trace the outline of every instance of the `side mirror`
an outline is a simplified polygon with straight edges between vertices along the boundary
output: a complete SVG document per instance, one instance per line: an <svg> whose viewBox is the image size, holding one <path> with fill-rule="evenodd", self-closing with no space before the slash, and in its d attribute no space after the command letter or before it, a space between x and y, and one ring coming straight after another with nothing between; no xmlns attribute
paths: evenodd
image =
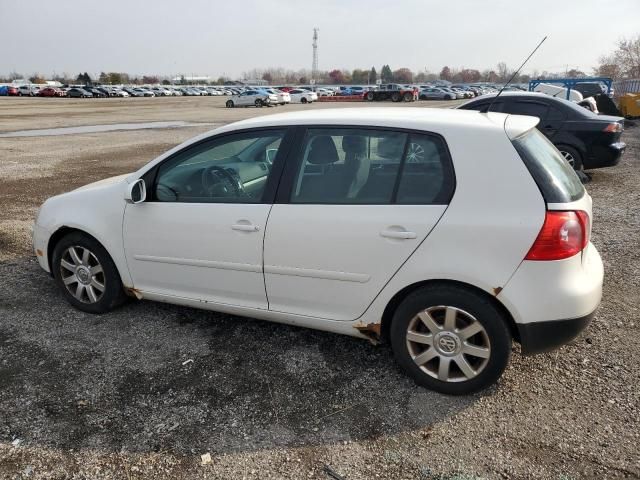
<svg viewBox="0 0 640 480"><path fill-rule="evenodd" d="M128 185L125 195L125 200L129 203L136 204L144 202L146 198L146 187L145 183L143 179L139 179L134 182Z"/></svg>
<svg viewBox="0 0 640 480"><path fill-rule="evenodd" d="M266 152L266 159L267 163L272 164L273 164L274 161L277 155L278 149L267 149Z"/></svg>

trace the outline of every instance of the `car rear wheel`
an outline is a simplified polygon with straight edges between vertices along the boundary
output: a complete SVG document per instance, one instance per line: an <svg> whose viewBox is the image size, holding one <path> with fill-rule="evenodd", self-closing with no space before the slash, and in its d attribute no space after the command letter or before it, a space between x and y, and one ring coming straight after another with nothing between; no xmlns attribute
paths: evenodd
<svg viewBox="0 0 640 480"><path fill-rule="evenodd" d="M75 307L83 311L91 313L106 313L124 302L126 298L118 271L110 256L101 244L91 237L80 232L73 232L62 238L54 248L52 259L52 269L55 280L66 299Z"/></svg>
<svg viewBox="0 0 640 480"><path fill-rule="evenodd" d="M409 295L395 311L390 330L390 338L395 357L404 371L420 385L445 394L460 395L478 391L494 383L502 374L508 363L511 350L511 336L502 312L488 297L471 289L448 285L439 285L419 289Z"/></svg>
<svg viewBox="0 0 640 480"><path fill-rule="evenodd" d="M579 152L575 148L567 146L562 145L557 147L560 152L568 163L571 165L574 170L583 170L583 165L582 158Z"/></svg>
<svg viewBox="0 0 640 480"><path fill-rule="evenodd" d="M413 101L413 94L407 92L403 95L403 99L406 103L407 102Z"/></svg>
<svg viewBox="0 0 640 480"><path fill-rule="evenodd" d="M401 98L399 93L397 92L396 92L392 94L391 99L394 102L399 102Z"/></svg>
<svg viewBox="0 0 640 480"><path fill-rule="evenodd" d="M375 97L374 93L372 92L368 92L366 96L366 99L369 101L373 101Z"/></svg>
<svg viewBox="0 0 640 480"><path fill-rule="evenodd" d="M229 108L233 108L234 106L234 102L232 100L228 100L226 103L226 107Z"/></svg>

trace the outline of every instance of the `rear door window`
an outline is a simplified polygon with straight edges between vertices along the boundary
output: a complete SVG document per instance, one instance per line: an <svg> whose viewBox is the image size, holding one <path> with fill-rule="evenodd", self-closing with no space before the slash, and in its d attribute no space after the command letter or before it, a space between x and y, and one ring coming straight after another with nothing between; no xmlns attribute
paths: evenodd
<svg viewBox="0 0 640 480"><path fill-rule="evenodd" d="M512 142L541 191L546 203L569 203L580 199L584 195L585 190L580 180L575 172L560 153L546 137L536 129L532 129Z"/></svg>
<svg viewBox="0 0 640 480"><path fill-rule="evenodd" d="M545 118L547 113L548 108L545 104L534 102L517 101L515 102L510 102L506 107L504 111L506 113L521 115L532 116L541 119Z"/></svg>
<svg viewBox="0 0 640 480"><path fill-rule="evenodd" d="M453 195L454 185L454 173L450 157L443 138L433 134L406 133L401 131L376 129L338 128L311 128L307 132L290 202L295 203L336 204L395 204L428 205L447 204Z"/></svg>

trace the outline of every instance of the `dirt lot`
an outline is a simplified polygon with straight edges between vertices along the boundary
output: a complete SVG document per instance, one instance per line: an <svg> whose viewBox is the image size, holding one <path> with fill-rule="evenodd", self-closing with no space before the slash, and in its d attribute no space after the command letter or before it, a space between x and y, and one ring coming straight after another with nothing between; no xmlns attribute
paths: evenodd
<svg viewBox="0 0 640 480"><path fill-rule="evenodd" d="M524 358L516 352L500 384L482 394L461 398L448 397L420 389L398 371L389 349L346 337L150 302L132 303L111 314L95 317L73 310L56 291L50 278L40 271L30 252L30 223L44 198L101 178L131 171L165 150L212 126L199 125L182 128L23 138L0 138L0 478L54 479L267 479L332 478L323 470L326 464L346 479L436 479L509 478L517 479L640 478L640 404L638 331L640 326L640 127L628 127L623 138L630 146L620 166L595 172L588 189L594 199L594 240L604 259L606 271L604 301L586 334L554 353ZM224 109L220 97L199 98L78 100L54 99L0 99L0 131L130 122L177 121L218 124L282 109ZM201 465L201 454L211 453L212 463ZM287 109L328 107L321 104Z"/></svg>

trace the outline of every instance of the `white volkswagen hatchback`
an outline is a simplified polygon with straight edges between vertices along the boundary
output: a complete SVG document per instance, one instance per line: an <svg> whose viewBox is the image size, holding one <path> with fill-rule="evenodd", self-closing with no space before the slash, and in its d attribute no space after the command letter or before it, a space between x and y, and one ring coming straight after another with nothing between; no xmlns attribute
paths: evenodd
<svg viewBox="0 0 640 480"><path fill-rule="evenodd" d="M389 341L400 366L419 384L444 393L465 394L495 383L508 363L513 339L521 344L523 353L542 352L567 342L585 327L602 298L603 267L599 254L590 242L591 198L557 150L535 128L538 118L439 109L367 108L291 113L259 117L219 128L176 147L134 173L98 182L45 201L34 226L34 248L41 267L52 275L68 302L85 312L102 313L116 307L129 296L191 306L382 341Z"/></svg>

